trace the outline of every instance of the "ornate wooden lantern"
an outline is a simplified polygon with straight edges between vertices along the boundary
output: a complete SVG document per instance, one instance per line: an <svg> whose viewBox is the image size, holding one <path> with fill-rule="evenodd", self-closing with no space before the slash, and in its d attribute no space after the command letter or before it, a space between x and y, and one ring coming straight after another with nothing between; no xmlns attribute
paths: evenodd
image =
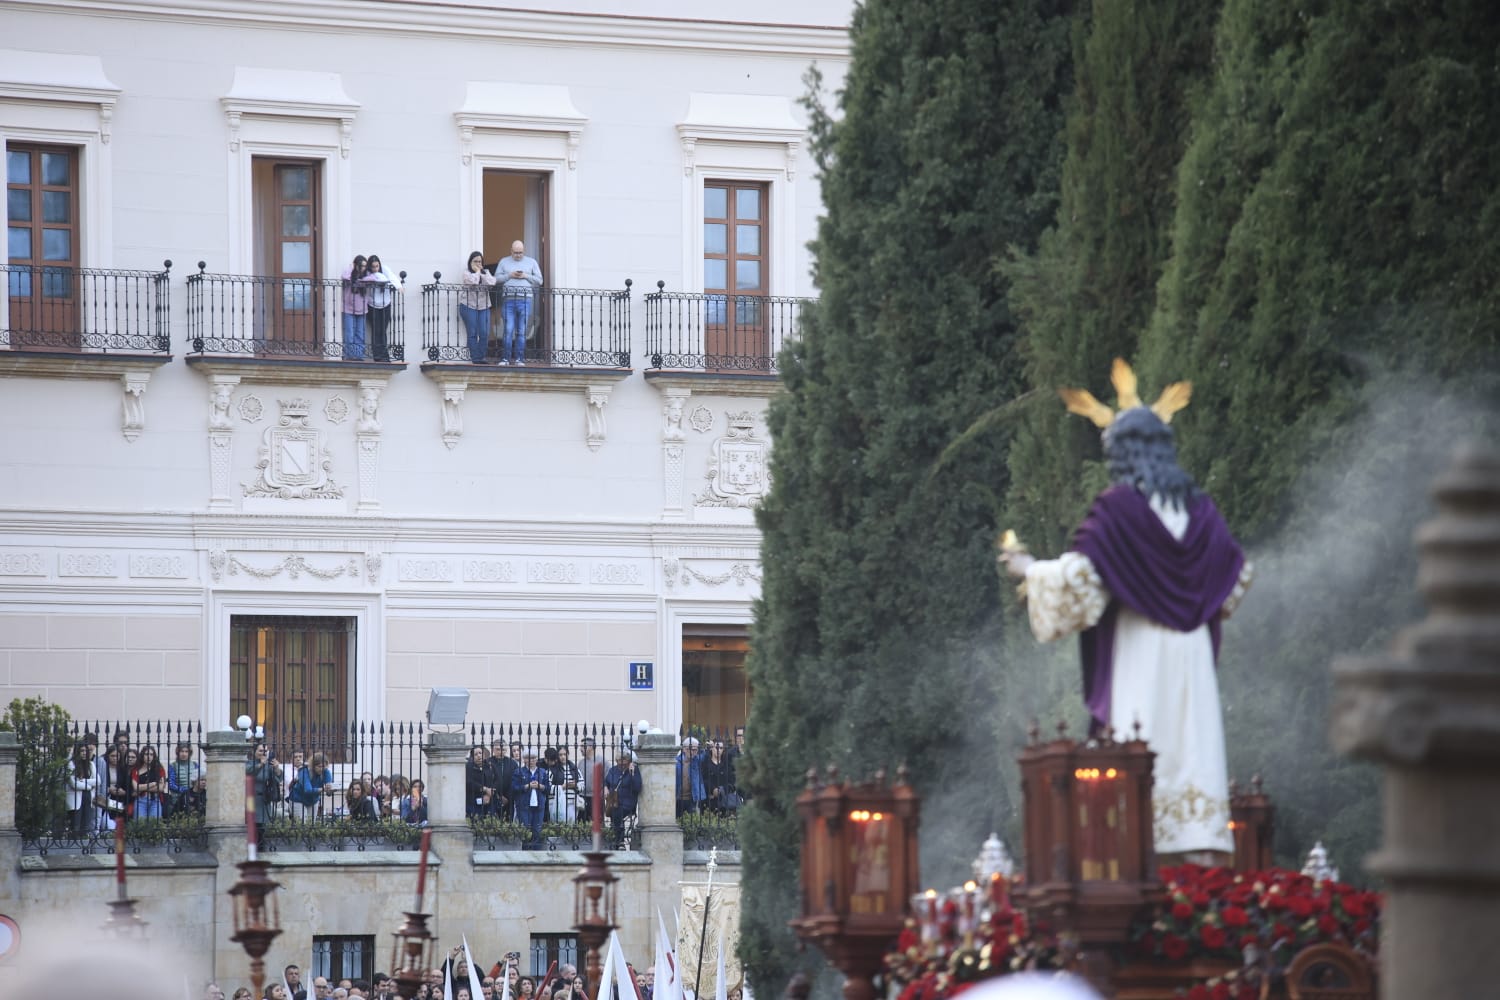
<svg viewBox="0 0 1500 1000"><path fill-rule="evenodd" d="M1034 726L1030 742L1020 757L1025 807L1025 886L1018 892L1028 909L1052 920L1059 929L1074 934L1082 945L1124 944L1132 917L1144 906L1163 898L1154 856L1151 792L1154 753L1138 738L1119 743L1108 737L1085 745L1065 738L1065 728L1059 725L1058 739L1042 743Z"/></svg>
<svg viewBox="0 0 1500 1000"><path fill-rule="evenodd" d="M907 782L904 766L898 773L896 785L887 785L883 771L867 784L839 783L837 768L829 767L827 783L819 787L815 771L809 771L807 787L796 800L803 825L800 917L790 923L796 935L817 945L846 977L843 993L847 1000L871 1000L875 995L872 979L882 968L883 956L904 925L908 901L918 889L917 840L920 800Z"/></svg>
<svg viewBox="0 0 1500 1000"><path fill-rule="evenodd" d="M1234 846L1234 869L1238 872L1262 871L1274 867L1273 851L1274 809L1269 796L1263 792L1261 776L1257 774L1252 779L1250 792L1244 792L1232 781L1230 785L1231 828Z"/></svg>
<svg viewBox="0 0 1500 1000"><path fill-rule="evenodd" d="M273 939L281 933L278 909L274 893L279 884L268 876L269 862L252 859L238 863L242 878L228 891L233 898L234 931L230 939L242 946L250 959L250 974L255 996L262 996L265 978L264 959Z"/></svg>
<svg viewBox="0 0 1500 1000"><path fill-rule="evenodd" d="M601 974L599 950L609 938L610 933L616 926L616 876L608 869L607 852L598 849L584 853L585 864L573 880L575 887L575 929L580 943L585 950L588 983L599 983Z"/></svg>

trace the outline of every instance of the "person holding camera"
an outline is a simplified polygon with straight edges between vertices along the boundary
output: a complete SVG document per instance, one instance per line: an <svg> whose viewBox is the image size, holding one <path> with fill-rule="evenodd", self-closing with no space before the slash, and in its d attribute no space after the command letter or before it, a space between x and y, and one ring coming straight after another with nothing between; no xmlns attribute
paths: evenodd
<svg viewBox="0 0 1500 1000"><path fill-rule="evenodd" d="M256 741L245 769L246 774L254 778L254 809L258 835L260 830L271 817L273 807L281 802L282 770L264 741Z"/></svg>

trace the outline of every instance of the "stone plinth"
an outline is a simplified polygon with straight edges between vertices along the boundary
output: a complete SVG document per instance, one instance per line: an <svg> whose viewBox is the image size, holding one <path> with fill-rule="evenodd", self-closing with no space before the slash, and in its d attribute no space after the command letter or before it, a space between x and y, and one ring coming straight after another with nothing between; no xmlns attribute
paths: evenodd
<svg viewBox="0 0 1500 1000"><path fill-rule="evenodd" d="M1387 656L1338 660L1334 665L1333 743L1342 752L1375 760L1384 767L1384 843L1368 864L1389 885L1382 923L1381 994L1389 1000L1492 995L1495 988L1493 942L1500 939L1500 764L1500 453L1472 448L1461 453L1433 487L1439 514L1416 533L1420 552L1418 584L1431 612L1424 621L1403 631Z"/></svg>
<svg viewBox="0 0 1500 1000"><path fill-rule="evenodd" d="M423 750L426 761L425 778L429 820L434 827L465 823L465 766L468 756L468 746L465 733L430 732Z"/></svg>

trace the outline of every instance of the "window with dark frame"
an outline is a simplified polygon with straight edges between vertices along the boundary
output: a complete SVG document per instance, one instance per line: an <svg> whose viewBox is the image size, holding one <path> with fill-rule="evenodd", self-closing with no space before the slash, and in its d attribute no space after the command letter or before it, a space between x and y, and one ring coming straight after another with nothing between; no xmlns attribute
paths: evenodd
<svg viewBox="0 0 1500 1000"><path fill-rule="evenodd" d="M578 966L579 949L576 934L532 934L530 938L530 949L531 977L542 977L556 964L556 968L566 965Z"/></svg>
<svg viewBox="0 0 1500 1000"><path fill-rule="evenodd" d="M256 335L275 344L267 353L314 354L326 332L321 329L325 290L321 283L321 203L322 165L321 161L256 157L252 158L252 195L254 206L254 246L256 275L266 283L257 316L260 327Z"/></svg>
<svg viewBox="0 0 1500 1000"><path fill-rule="evenodd" d="M81 338L70 344L66 337L79 338L79 305L76 269L80 266L79 189L79 150L75 147L8 143L6 151L7 212L8 327L24 334L46 335L47 346L80 346Z"/></svg>
<svg viewBox="0 0 1500 1000"><path fill-rule="evenodd" d="M729 369L752 367L745 359L769 359L770 350L765 318L769 281L769 187L766 183L709 180L704 187L703 234L704 291L706 296L705 335L706 367Z"/></svg>
<svg viewBox="0 0 1500 1000"><path fill-rule="evenodd" d="M247 715L269 732L312 729L333 732L347 731L355 693L354 681L356 622L351 618L276 616L234 616L231 620L230 651L230 718ZM330 758L337 764L338 744L329 745Z"/></svg>
<svg viewBox="0 0 1500 1000"><path fill-rule="evenodd" d="M343 978L371 981L375 970L375 936L313 936L312 965L303 982L310 984L315 977L322 976L334 983Z"/></svg>

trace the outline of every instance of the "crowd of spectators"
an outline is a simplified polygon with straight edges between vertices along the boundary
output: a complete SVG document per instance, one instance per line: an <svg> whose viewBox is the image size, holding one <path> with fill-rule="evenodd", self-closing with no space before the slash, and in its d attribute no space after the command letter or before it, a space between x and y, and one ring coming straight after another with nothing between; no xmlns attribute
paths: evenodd
<svg viewBox="0 0 1500 1000"><path fill-rule="evenodd" d="M101 752L97 733L89 732L73 747L66 776L66 788L69 834L79 836L111 831L122 818L169 818L184 813L203 814L205 807L203 774L190 743L177 743L170 761L163 761L154 744L131 747L129 733L118 731L108 747Z"/></svg>
<svg viewBox="0 0 1500 1000"><path fill-rule="evenodd" d="M577 760L565 744L538 749L500 739L471 747L465 778L465 812L471 820L495 819L524 826L531 834L526 846L540 846L543 824L591 821L596 763L601 766L603 811L617 849L626 846L643 789L635 753L626 745L609 757L592 736L583 736L577 745ZM167 818L184 813L204 814L205 779L191 743L179 742L165 762L154 745L131 746L129 734L120 730L102 753L96 733L85 733L69 761L66 790L70 834L111 831L119 818ZM256 820L261 824L283 818L304 822L343 818L362 824L394 819L420 828L430 821L424 782L398 774L349 773L341 780L325 752L293 750L284 762L264 739L254 741L244 771L254 779ZM685 736L676 760L676 814L732 815L745 800L737 780L737 763L744 750L744 728L738 727L732 741Z"/></svg>
<svg viewBox="0 0 1500 1000"><path fill-rule="evenodd" d="M522 975L519 953L513 951L487 968L476 970L481 986L482 997L472 997L468 966L459 947L452 950L441 968L430 970L414 996L402 1000L443 1000L446 976L453 1000L503 1000L507 978L511 1000L598 1000L575 964L562 964L537 975ZM397 982L384 972L378 972L369 980L358 978L335 979L317 974L305 985L300 966L287 965L280 979L273 979L262 991L263 1000L395 1000L399 996ZM635 995L613 992L606 1000L654 1000L654 968L631 965L628 972L635 985ZM204 988L203 1000L225 1000L226 992L213 981ZM250 987L241 986L228 995L234 1000L256 1000ZM732 1000L739 1000L737 989L730 994Z"/></svg>

